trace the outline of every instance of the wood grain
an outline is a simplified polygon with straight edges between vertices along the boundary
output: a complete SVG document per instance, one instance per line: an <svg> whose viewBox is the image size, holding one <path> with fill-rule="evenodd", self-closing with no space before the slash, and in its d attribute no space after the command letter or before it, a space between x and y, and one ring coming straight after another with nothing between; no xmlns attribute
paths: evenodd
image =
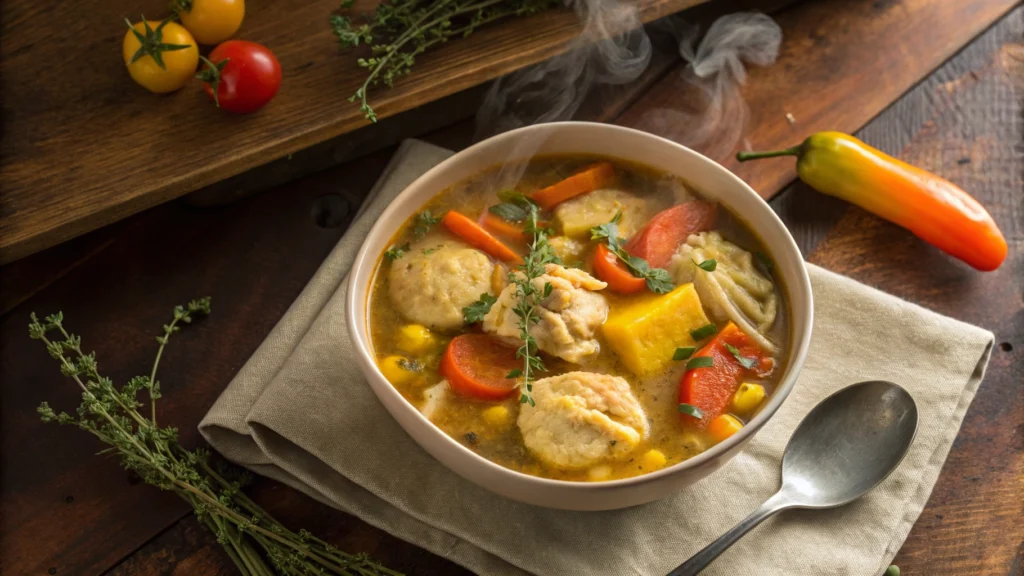
<svg viewBox="0 0 1024 576"><path fill-rule="evenodd" d="M352 54L340 55L326 19L339 6L337 0L251 0L239 37L267 44L279 57L285 79L281 90L272 104L253 116L231 116L209 105L198 81L169 96L153 96L131 82L119 57L125 17L157 16L164 3L106 0L91 2L88 10L68 10L60 0L7 0L0 7L3 40L0 50L3 137L0 143L0 264L13 260L186 193L367 124L356 104L346 101L366 77ZM579 21L572 10L558 10L485 28L468 38L417 58L416 72L398 81L393 89L372 91L373 108L383 118L465 89L561 52L579 32ZM698 4L704 0L636 0L644 22ZM371 10L374 1L360 0L355 12Z"/></svg>
<svg viewBox="0 0 1024 576"><path fill-rule="evenodd" d="M173 202L126 220L106 248L63 274L0 318L0 574L96 574L231 574L219 549L207 533L198 531L186 507L172 496L134 482L111 461L93 455L99 445L80 432L39 423L32 410L42 399L64 408L78 404L72 383L61 378L46 352L24 332L28 312L65 311L70 326L82 334L85 347L96 349L103 371L119 381L148 369L156 334L173 304L208 293L214 297L214 315L175 337L160 368L166 394L160 418L180 427L186 446L198 442L195 425L219 393L264 338L344 231L351 212L382 170L392 150L385 150L226 206L201 208ZM912 92L929 107L898 103L861 133L869 141L934 169L973 191L992 210L1011 240L1014 257L998 275L968 274L903 232L833 205L817 209L821 197L805 191L783 195L777 203L800 208L801 220L787 220L797 237L819 247L812 260L906 298L994 330L1009 349L997 351L930 503L899 559L908 574L1013 574L1013 553L1021 544L1020 528L1008 523L1022 500L1019 464L1024 456L1020 432L1024 350L1024 313L1020 223L1023 209L1019 91L1010 96L997 68L978 63L999 61L1009 71L1019 48L1021 9L979 40L984 48L970 66L939 70L937 78L961 80L932 93ZM457 574L457 566L398 541L359 520L331 510L263 478L252 488L255 498L291 526L309 528L352 550L363 550L418 574ZM840 226L830 233L818 229L817 215L841 213ZM904 140L878 138L878 134L906 135ZM842 4L854 14L865 13L855 4ZM796 52L789 56L808 60L814 54ZM991 516L994 527L988 531L982 523ZM972 72L982 81L971 85Z"/></svg>
<svg viewBox="0 0 1024 576"><path fill-rule="evenodd" d="M1016 4L1018 0L836 0L805 3L800 10L788 10L779 14L777 21L785 31L777 65L765 68L751 68L743 94L749 107L748 127L739 142L722 142L716 139L696 147L740 176L767 199L797 177L792 157L742 164L733 158L738 149L769 150L793 146L812 133L825 129L854 133ZM682 64L615 122L685 141L692 137L692 124L701 122L700 110L686 122L660 122L658 113L679 109L699 98Z"/></svg>

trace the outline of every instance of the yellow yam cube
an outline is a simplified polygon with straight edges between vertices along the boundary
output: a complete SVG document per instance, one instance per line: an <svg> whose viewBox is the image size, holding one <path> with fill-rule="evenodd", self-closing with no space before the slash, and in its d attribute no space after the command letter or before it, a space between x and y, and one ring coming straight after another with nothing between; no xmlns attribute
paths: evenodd
<svg viewBox="0 0 1024 576"><path fill-rule="evenodd" d="M396 343L399 349L404 352L413 354L422 352L434 346L435 340L429 329L424 326L417 324L409 324L401 327L398 331L396 338Z"/></svg>
<svg viewBox="0 0 1024 576"><path fill-rule="evenodd" d="M500 430L507 428L510 422L510 414L508 409L504 406L499 405L485 409L481 414L484 421L491 427Z"/></svg>
<svg viewBox="0 0 1024 576"><path fill-rule="evenodd" d="M754 412L764 399L766 394L763 386L759 384L744 382L737 390L732 399L732 411L741 416L746 416Z"/></svg>
<svg viewBox="0 0 1024 576"><path fill-rule="evenodd" d="M709 321L702 308L697 292L691 283L686 283L663 295L648 294L631 299L624 304L613 307L603 327L603 333L609 345L629 370L639 376L654 374L667 368L673 361L673 355L677 348L697 345L689 333L693 330L707 325Z"/></svg>
<svg viewBox="0 0 1024 576"><path fill-rule="evenodd" d="M641 465L645 471L651 471L659 469L665 466L667 460L664 454L660 451L656 449L651 449L644 454L641 459Z"/></svg>
<svg viewBox="0 0 1024 576"><path fill-rule="evenodd" d="M414 380L419 376L418 372L422 369L418 363L402 356L393 355L383 358L379 363L379 367L382 373L389 382L394 385L408 384Z"/></svg>
<svg viewBox="0 0 1024 576"><path fill-rule="evenodd" d="M720 443L743 428L743 423L733 415L729 414L724 414L715 418L709 423L706 431L708 435L715 444Z"/></svg>

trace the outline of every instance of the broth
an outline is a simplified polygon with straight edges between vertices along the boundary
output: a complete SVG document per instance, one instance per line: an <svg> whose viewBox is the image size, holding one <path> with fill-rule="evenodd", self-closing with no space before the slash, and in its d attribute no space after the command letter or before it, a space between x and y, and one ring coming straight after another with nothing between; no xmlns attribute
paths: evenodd
<svg viewBox="0 0 1024 576"><path fill-rule="evenodd" d="M429 328L409 318L398 300L424 298L417 283L391 276L396 267L424 261L431 252L464 247L443 224L434 224L417 240L415 230L421 219L416 215L406 221L391 240L404 254L393 261L382 255L373 280L368 311L371 339L379 367L400 393L448 435L489 460L513 470L547 478L576 481L612 480L648 473L695 456L716 443L716 437L680 413L680 382L687 370L687 361L675 361L642 377L628 367L600 328L595 333L598 351L572 362L541 352L548 371L537 375L537 379L578 371L622 377L641 408L649 429L630 451L583 465L561 466L527 448L517 419L522 408L518 392L502 400L484 400L455 393L442 383L441 360L453 336L482 332L479 323L451 328ZM611 162L615 173L612 189L628 193L627 210L620 223L623 235L632 234L662 210L700 198L682 179L619 160L578 155L556 155L530 159L514 191L525 195L552 185L597 162ZM741 415L731 408L728 413L740 423L748 421L766 403L784 373L790 343L788 313L780 279L771 273L770 259L754 257L761 275L771 283L774 320L759 335L774 344L772 373L762 376L745 371L741 381L763 387L763 399ZM474 220L500 201L494 184L497 168L492 168L440 192L420 209L436 215L454 210ZM713 228L722 238L752 254L768 254L755 232L720 205ZM550 239L553 245L583 247L579 253L562 259L568 268L571 264L593 273L593 253L597 243L584 236L572 242L561 239L559 223L568 229L568 220L546 213L555 229ZM617 294L606 288L599 291L613 314L646 295ZM495 266L489 292L496 297L512 266L489 259ZM520 255L527 254L527 244L497 236ZM479 274L467 280L452 275L452 282L484 283ZM709 320L713 315L706 302L700 302ZM697 342L694 348L706 347L713 337ZM609 419L621 426L623 417L612 414ZM712 320L721 331L725 323L716 317ZM399 298L392 291L405 286ZM447 294L433 294L431 303Z"/></svg>

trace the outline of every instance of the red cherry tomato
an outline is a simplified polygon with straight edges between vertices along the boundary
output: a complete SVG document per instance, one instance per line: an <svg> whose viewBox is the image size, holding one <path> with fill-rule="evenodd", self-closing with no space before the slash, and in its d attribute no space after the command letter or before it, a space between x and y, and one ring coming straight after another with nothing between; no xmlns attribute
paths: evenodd
<svg viewBox="0 0 1024 576"><path fill-rule="evenodd" d="M269 49L257 43L240 40L229 40L217 46L210 54L206 68L198 75L205 83L204 88L207 94L220 108L237 113L250 113L260 109L270 101L278 91L281 81L281 68L277 59Z"/></svg>

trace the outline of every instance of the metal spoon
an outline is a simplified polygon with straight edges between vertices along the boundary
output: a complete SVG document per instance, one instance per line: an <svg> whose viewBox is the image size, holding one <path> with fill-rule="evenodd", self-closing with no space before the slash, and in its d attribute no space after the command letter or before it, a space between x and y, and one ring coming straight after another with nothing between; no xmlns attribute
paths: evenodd
<svg viewBox="0 0 1024 576"><path fill-rule="evenodd" d="M879 484L895 469L905 456L916 434L918 415L916 404L908 392L898 385L884 381L869 381L852 385L833 394L817 405L802 421L792 435L783 457L782 468L782 487L757 510L730 530L671 572L669 576L695 576L747 532L775 513L788 508L824 509L841 506L858 498Z"/></svg>

